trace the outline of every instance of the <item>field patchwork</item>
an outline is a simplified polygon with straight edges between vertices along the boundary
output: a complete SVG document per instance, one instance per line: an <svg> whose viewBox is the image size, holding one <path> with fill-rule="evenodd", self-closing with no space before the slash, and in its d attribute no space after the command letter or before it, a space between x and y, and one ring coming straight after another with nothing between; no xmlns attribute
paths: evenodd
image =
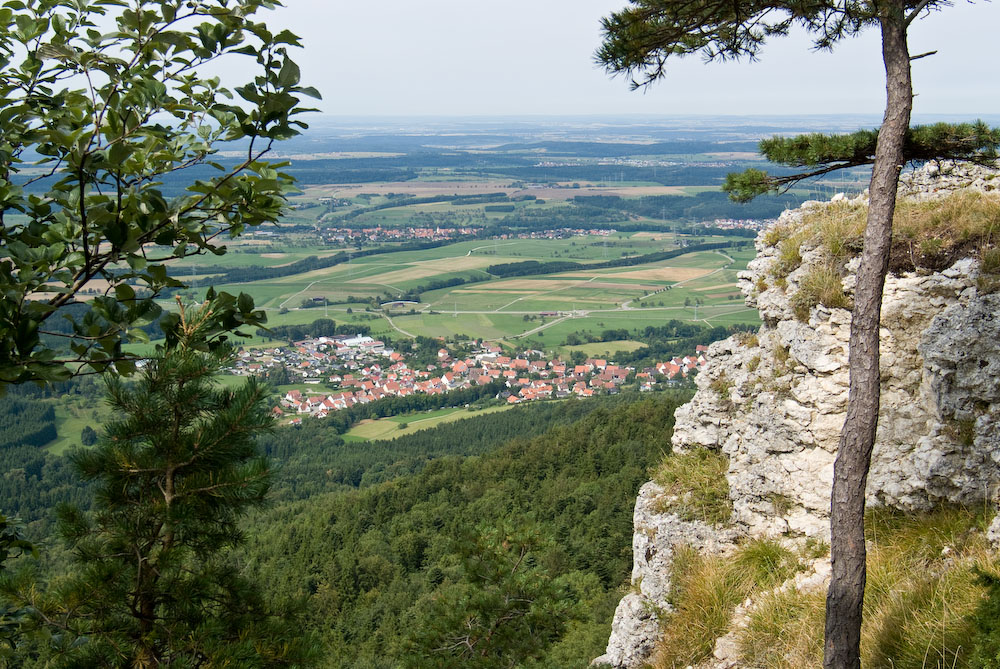
<svg viewBox="0 0 1000 669"><path fill-rule="evenodd" d="M702 277L713 273L716 270L709 268L662 267L662 268L643 269L619 273L614 277L644 279L649 279L669 282L686 281Z"/></svg>

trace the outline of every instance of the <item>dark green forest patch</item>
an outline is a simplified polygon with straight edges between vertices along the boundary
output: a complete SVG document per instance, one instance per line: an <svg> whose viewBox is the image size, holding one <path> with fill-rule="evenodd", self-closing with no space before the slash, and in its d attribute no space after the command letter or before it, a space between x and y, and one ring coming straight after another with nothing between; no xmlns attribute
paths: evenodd
<svg viewBox="0 0 1000 669"><path fill-rule="evenodd" d="M534 438L518 438L481 456L435 458L416 474L345 493L333 493L278 505L258 516L249 528L244 560L276 594L307 596L314 630L328 642L326 667L462 666L457 647L445 652L457 634L473 637L492 622L511 633L506 646L497 641L481 646L527 667L581 667L603 651L613 612L631 567L632 512L636 491L668 448L674 411L687 395L660 395L607 408L601 406L571 425L558 426ZM516 629L538 611L548 612L545 631L529 644ZM513 592L532 602L522 611L508 612L500 603ZM496 572L506 563L510 572Z"/></svg>

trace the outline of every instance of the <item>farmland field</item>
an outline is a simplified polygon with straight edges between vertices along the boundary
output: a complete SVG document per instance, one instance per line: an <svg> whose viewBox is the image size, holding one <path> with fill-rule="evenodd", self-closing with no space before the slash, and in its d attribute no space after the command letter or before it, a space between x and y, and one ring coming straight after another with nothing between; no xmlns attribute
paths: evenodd
<svg viewBox="0 0 1000 669"><path fill-rule="evenodd" d="M756 312L744 307L736 282L736 274L755 253L749 248L696 252L649 264L492 279L487 270L492 264L566 259L578 262L601 262L604 251L646 253L674 249L678 240L671 234L656 239L638 235L616 235L609 239L581 236L559 239L477 241L461 242L419 251L406 251L369 256L326 268L269 280L219 286L226 291L249 293L267 313L270 325L305 324L323 316L339 322L363 322L377 335L443 337L463 336L499 340L526 336L547 346L557 346L569 332L599 330L598 322L615 322L607 327L635 327L659 324L674 318L714 325L758 322ZM458 285L421 292L418 302L406 302L384 314L380 304L431 282L459 281ZM348 303L348 298L370 302Z"/></svg>
<svg viewBox="0 0 1000 669"><path fill-rule="evenodd" d="M81 446L81 433L84 427L89 426L97 431L109 417L109 411L103 402L97 403L80 399L54 403L56 423L57 438L44 446L46 450L55 454L62 454L71 448Z"/></svg>
<svg viewBox="0 0 1000 669"><path fill-rule="evenodd" d="M719 188L727 173L762 164L754 152L758 134L724 132L680 140L679 127L607 125L599 142L572 125L506 128L481 136L476 124L443 134L434 124L415 134L394 129L373 134L335 125L310 140L288 146L289 170L299 179L300 192L293 196L279 226L248 230L241 239L227 240L228 254L187 257L172 266L181 279L215 276L218 289L250 294L274 326L307 324L321 317L366 326L377 337L467 337L559 347L568 334L658 325L672 319L714 325L758 323L756 311L745 307L735 278L754 254L748 235L723 229L731 222L767 220L814 194L807 189L735 206ZM719 251L698 251L651 263L598 267L627 258L720 242L743 245ZM326 268L313 261L300 273L273 271L310 258L322 259L344 252L348 259ZM530 274L516 264L528 261L574 263L565 271ZM437 243L433 248L393 251L395 245ZM254 336L249 345L267 344L267 337ZM193 288L185 299L199 299Z"/></svg>
<svg viewBox="0 0 1000 669"><path fill-rule="evenodd" d="M481 195L503 191L512 197L534 196L545 200L563 200L579 196L594 195L617 195L626 197L644 195L686 195L686 187L657 185L651 186L625 185L621 186L597 186L573 188L568 184L562 186L519 188L511 188L508 181L450 181L442 179L425 179L414 181L356 185L337 184L326 186L315 186L304 189L307 197L335 197L350 198L362 192L380 194L403 193L418 197L425 197L444 194Z"/></svg>

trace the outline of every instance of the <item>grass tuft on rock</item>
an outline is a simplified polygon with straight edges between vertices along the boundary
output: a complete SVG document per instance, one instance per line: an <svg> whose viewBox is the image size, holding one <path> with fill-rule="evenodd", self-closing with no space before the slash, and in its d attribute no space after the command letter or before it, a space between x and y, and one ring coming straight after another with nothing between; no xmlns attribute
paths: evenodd
<svg viewBox="0 0 1000 669"><path fill-rule="evenodd" d="M896 273L918 270L940 271L964 257L979 259L981 271L987 278L979 283L980 289L989 292L1000 290L1000 244L1000 196L964 189L933 200L903 199L897 205L893 227L893 242L890 257L890 271ZM868 205L840 202L809 210L803 217L800 227L784 226L772 228L765 236L765 241L778 248L778 255L768 272L776 285L787 284L786 277L801 265L803 246L819 248L826 261L812 270L799 282L799 290L790 298L793 309L799 321L806 321L812 307L821 304L831 308L852 308L851 301L844 292L841 283L847 262L861 251Z"/></svg>
<svg viewBox="0 0 1000 669"><path fill-rule="evenodd" d="M698 447L682 453L672 453L667 455L654 473L653 479L664 488L668 499L661 510L674 513L684 520L699 520L716 526L729 522L732 510L726 473L728 469L728 458L720 452L702 447Z"/></svg>
<svg viewBox="0 0 1000 669"><path fill-rule="evenodd" d="M711 655L717 638L727 632L735 607L758 590L772 588L793 575L800 567L794 554L774 541L752 540L743 546L732 556L707 555L687 546L680 546L675 549L671 578L672 587L671 602L674 610L664 618L663 634L652 663L653 669L678 669L696 664Z"/></svg>
<svg viewBox="0 0 1000 669"><path fill-rule="evenodd" d="M842 278L841 274L833 264L824 264L812 268L799 283L799 289L790 299L790 303L797 319L802 322L806 322L813 307L821 304L827 307L849 309L853 307L852 301L848 298L843 289Z"/></svg>

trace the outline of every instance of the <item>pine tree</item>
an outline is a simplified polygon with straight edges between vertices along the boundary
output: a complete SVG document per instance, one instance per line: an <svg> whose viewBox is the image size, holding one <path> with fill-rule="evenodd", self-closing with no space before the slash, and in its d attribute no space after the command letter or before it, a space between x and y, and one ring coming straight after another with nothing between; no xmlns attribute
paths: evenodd
<svg viewBox="0 0 1000 669"><path fill-rule="evenodd" d="M514 667L541 656L549 645L563 634L568 621L581 617L581 612L570 603L572 599L565 579L552 579L547 570L536 562L536 556L541 552L543 541L535 528L511 528L502 524L497 527L483 527L456 542L456 549L462 559L461 578L437 590L418 605L420 614L414 622L404 666L409 669L450 668L502 669Z"/></svg>
<svg viewBox="0 0 1000 669"><path fill-rule="evenodd" d="M176 344L148 362L139 379L131 384L111 375L106 380L108 401L116 418L106 426L95 448L74 454L74 464L85 479L97 483L92 517L72 508L60 508L61 533L71 546L77 567L73 580L50 594L59 607L63 624L68 652L63 656L69 666L154 667L236 666L243 667L298 666L309 663L313 650L295 627L294 612L273 610L227 558L229 549L241 543L240 518L263 503L271 482L270 464L259 455L253 436L271 427L266 387L252 378L233 391L219 386L213 379L226 358L225 348L207 352L201 336L213 310L208 305L188 320L182 312Z"/></svg>
<svg viewBox="0 0 1000 669"><path fill-rule="evenodd" d="M19 520L0 514L0 593L3 593L18 581L17 575L8 574L9 560L28 554L36 554L36 548L24 537L24 529ZM4 596L0 601L0 666L5 666L5 658L17 649L22 636L22 625L28 617L28 612L24 607L8 602Z"/></svg>

